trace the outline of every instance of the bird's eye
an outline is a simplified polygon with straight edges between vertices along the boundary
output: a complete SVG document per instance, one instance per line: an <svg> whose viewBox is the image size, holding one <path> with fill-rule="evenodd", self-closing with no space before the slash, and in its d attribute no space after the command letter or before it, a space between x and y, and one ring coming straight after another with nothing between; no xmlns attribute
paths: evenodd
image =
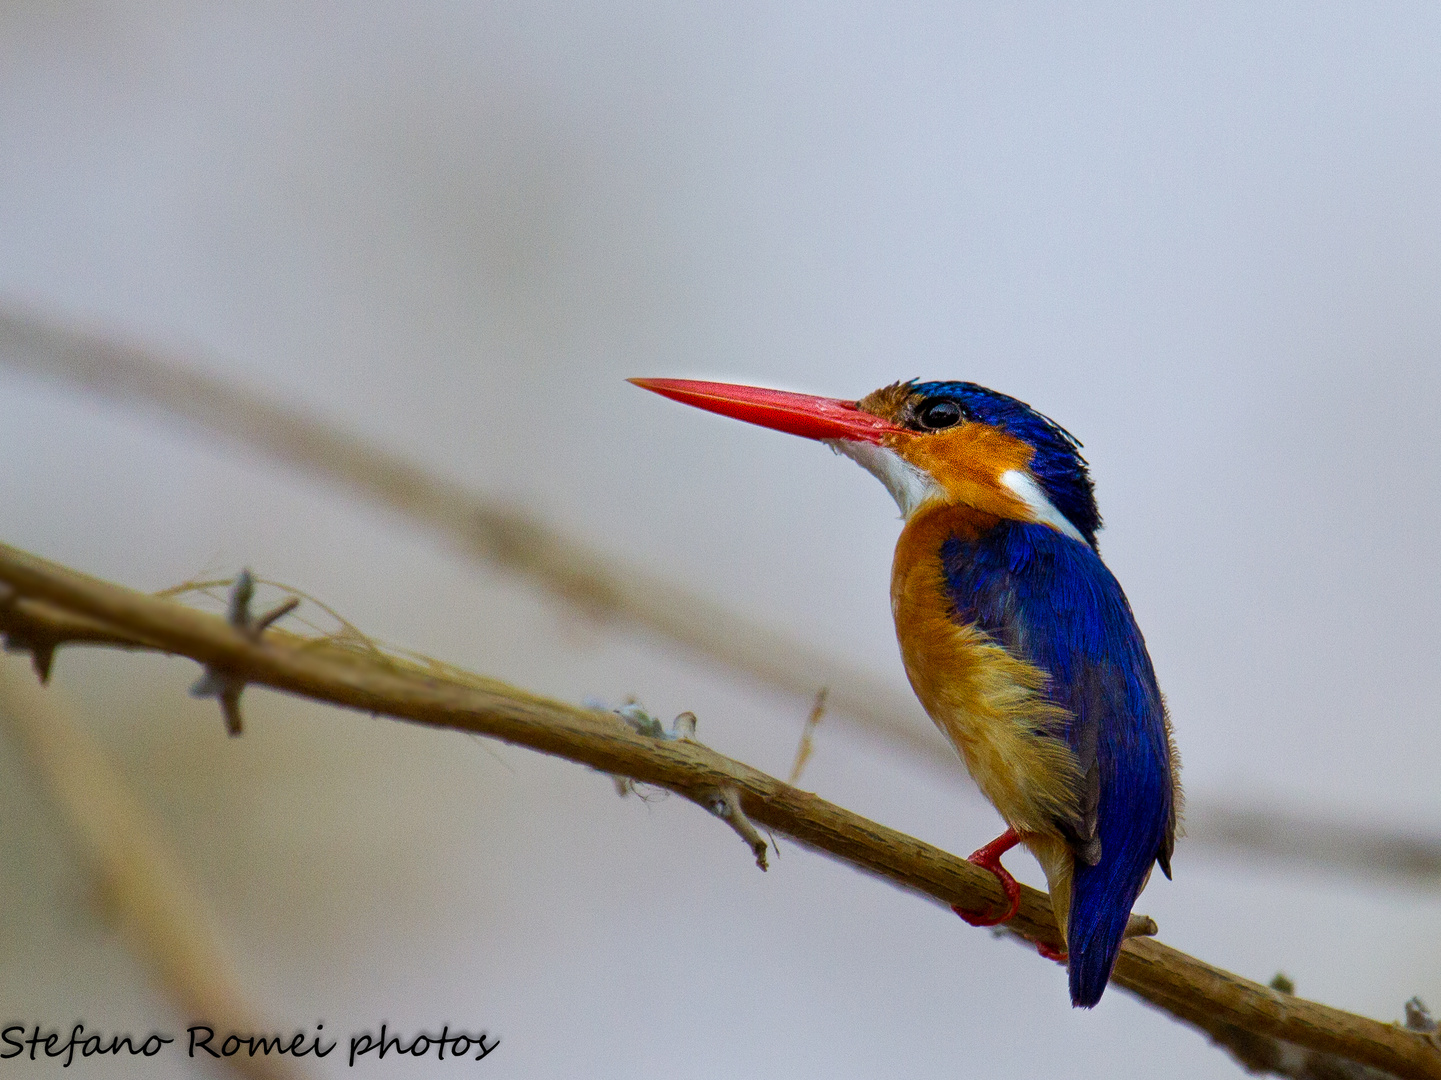
<svg viewBox="0 0 1441 1080"><path fill-rule="evenodd" d="M921 427L927 430L939 430L955 426L962 418L962 410L955 401L944 398L936 398L922 403L917 412L917 418Z"/></svg>

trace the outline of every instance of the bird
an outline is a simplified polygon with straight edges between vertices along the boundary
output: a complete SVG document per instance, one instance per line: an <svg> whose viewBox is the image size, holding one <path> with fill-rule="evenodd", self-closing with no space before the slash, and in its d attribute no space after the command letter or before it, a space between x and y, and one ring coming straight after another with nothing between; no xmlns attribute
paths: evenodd
<svg viewBox="0 0 1441 1080"><path fill-rule="evenodd" d="M1132 909L1155 865L1169 878L1182 797L1171 723L1143 637L1121 585L1100 557L1096 536L1102 525L1082 444L1066 429L1020 400L970 382L909 380L890 384L854 401L718 382L652 378L628 381L675 401L824 443L875 475L893 496L904 522L892 564L891 604L903 667L921 703L1008 827L969 859L997 876L1009 903L1002 913L955 910L972 925L1003 924L1019 910L1020 888L1000 860L1018 842L1032 853L1044 872L1065 951L1040 946L1041 953L1067 965L1072 1006L1090 1008L1099 1002L1112 974Z"/></svg>

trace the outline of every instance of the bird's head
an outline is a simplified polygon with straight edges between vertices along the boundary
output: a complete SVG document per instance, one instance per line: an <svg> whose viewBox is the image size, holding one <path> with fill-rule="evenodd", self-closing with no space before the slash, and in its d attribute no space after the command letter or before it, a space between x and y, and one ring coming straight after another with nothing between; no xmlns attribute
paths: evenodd
<svg viewBox="0 0 1441 1080"><path fill-rule="evenodd" d="M934 505L960 505L1000 518L1044 523L1093 547L1101 524L1080 443L1058 424L1016 399L968 382L904 382L881 388L855 402L722 383L667 379L632 379L635 384L683 403L826 443L856 461L880 479L894 497L905 518Z"/></svg>

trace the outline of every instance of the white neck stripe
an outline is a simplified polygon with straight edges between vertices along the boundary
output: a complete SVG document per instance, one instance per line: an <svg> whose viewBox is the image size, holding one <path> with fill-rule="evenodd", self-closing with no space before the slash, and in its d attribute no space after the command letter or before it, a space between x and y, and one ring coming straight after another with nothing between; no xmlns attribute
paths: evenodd
<svg viewBox="0 0 1441 1080"><path fill-rule="evenodd" d="M825 440L836 453L851 458L879 479L896 501L903 519L907 519L920 507L931 500L944 497L944 492L929 474L908 462L895 451L872 443L846 439ZM1083 544L1089 543L1071 521L1055 507L1041 487L1028 472L1012 468L1000 476L1001 483L1018 497L1031 512L1034 521L1046 525Z"/></svg>
<svg viewBox="0 0 1441 1080"><path fill-rule="evenodd" d="M1030 474L1019 470L1007 470L1000 478L1002 483L1019 497L1030 509L1036 521L1050 526L1083 544L1087 544L1085 538L1068 519L1053 504L1039 485Z"/></svg>

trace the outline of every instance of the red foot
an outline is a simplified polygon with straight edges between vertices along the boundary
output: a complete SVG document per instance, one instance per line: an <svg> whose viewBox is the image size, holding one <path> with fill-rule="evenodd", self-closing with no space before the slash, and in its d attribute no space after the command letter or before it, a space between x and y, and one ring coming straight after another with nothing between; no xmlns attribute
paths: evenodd
<svg viewBox="0 0 1441 1080"><path fill-rule="evenodd" d="M1008 906L1002 914L993 917L981 912L973 912L954 905L953 910L968 924L978 927L994 926L1005 922L1016 916L1020 903L1020 886L1000 862L1000 857L1018 843L1020 838L1013 829L1009 829L998 838L969 856L968 861L993 873L999 881L1008 901Z"/></svg>
<svg viewBox="0 0 1441 1080"><path fill-rule="evenodd" d="M1037 942L1036 944L1037 952L1043 957L1064 965L1068 963L1068 953L1064 950L1054 949L1045 943Z"/></svg>

